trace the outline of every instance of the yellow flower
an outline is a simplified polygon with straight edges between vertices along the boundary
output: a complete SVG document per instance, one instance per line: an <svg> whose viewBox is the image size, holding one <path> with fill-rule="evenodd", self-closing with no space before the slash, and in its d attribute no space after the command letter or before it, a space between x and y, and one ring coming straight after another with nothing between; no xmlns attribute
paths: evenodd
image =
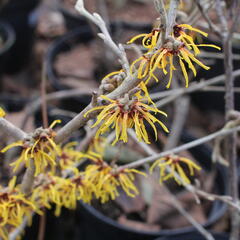
<svg viewBox="0 0 240 240"><path fill-rule="evenodd" d="M118 182L119 180L120 185L128 196L132 197L136 197L135 196L140 193L139 192L137 188L134 183L136 173L137 174L147 177L146 176L146 174L138 170L134 169L124 169L118 174L114 177L118 177Z"/></svg>
<svg viewBox="0 0 240 240"><path fill-rule="evenodd" d="M135 197L139 192L137 188L134 183L135 175L138 174L145 176L145 173L139 171L134 169L125 169L120 172L116 172L115 168L110 167L108 164L101 160L97 160L99 161L89 165L88 165L83 173L82 177L86 183L90 183L95 188L92 188L96 198L100 200L102 204L110 200L114 200L119 194L119 188L122 188L127 195L131 197Z"/></svg>
<svg viewBox="0 0 240 240"><path fill-rule="evenodd" d="M86 151L87 153L91 152L95 152L101 156L105 155L104 154L106 143L107 145L106 138L100 136L98 137L94 137L90 142L89 147L88 145L88 150Z"/></svg>
<svg viewBox="0 0 240 240"><path fill-rule="evenodd" d="M82 177L81 173L78 172L73 178L65 178L54 176L49 175L45 176L45 182L34 189L31 198L40 208L45 207L49 209L51 208L51 203L55 204L55 216L60 216L62 207L65 207L69 209L75 209L77 205L76 204L79 199L87 203L91 201L93 193L93 186L85 181Z"/></svg>
<svg viewBox="0 0 240 240"><path fill-rule="evenodd" d="M14 147L23 147L19 158L14 162L9 165L14 166L13 172L19 168L20 164L24 163L27 168L30 166L31 159L33 159L36 170L35 171L35 176L39 175L40 173L44 172L47 167L51 167L51 172L54 172L56 164L55 159L58 154L59 157L60 153L59 149L54 142L55 133L52 128L53 128L55 124L61 122L58 120L52 123L49 128L45 129L41 128L37 129L31 136L25 139L11 144L4 148L1 152L3 153L10 149Z"/></svg>
<svg viewBox="0 0 240 240"><path fill-rule="evenodd" d="M211 68L205 65L195 57L193 53L192 53L187 49L186 48L184 43L172 39L173 41L174 42L170 41L167 43L159 50L154 54L151 60L151 71L153 72L158 68L163 69L163 72L165 75L168 74L167 67L169 64L169 79L168 83L166 87L168 88L170 87L173 74L173 72L177 68L174 66L173 59L174 56L178 56L179 63L186 83L186 87L188 87L189 80L187 71L185 66L185 62L187 64L189 69L191 69L195 77L197 73L195 66L194 68L193 62L197 64L206 70L210 69Z"/></svg>
<svg viewBox="0 0 240 240"><path fill-rule="evenodd" d="M0 107L0 117L4 117L6 114L4 110Z"/></svg>
<svg viewBox="0 0 240 240"><path fill-rule="evenodd" d="M39 187L34 188L31 197L32 201L35 202L41 208L45 207L46 208L51 209L51 203L57 204L56 205L56 207L55 214L59 213L60 215L60 210L63 204L61 200L60 192L58 190L56 186L58 185L62 185L64 180L66 179L55 176L51 176L47 175L46 177L45 175L45 182L38 186Z"/></svg>
<svg viewBox="0 0 240 240"><path fill-rule="evenodd" d="M189 159L187 158L174 155L172 155L165 157L161 158L154 163L151 167L149 172L152 172L155 167L159 167L160 171L160 183L169 179L170 178L174 178L176 182L180 185L185 184L189 184L190 180L183 168L182 165L183 164L187 165L190 172L190 176L194 176L194 169L197 170L201 170L201 167L196 164ZM167 166L170 166L171 170L170 173L167 173ZM180 179L176 175L177 172L181 178L182 181L178 180Z"/></svg>
<svg viewBox="0 0 240 240"><path fill-rule="evenodd" d="M60 198L59 194L55 188L56 181L54 180L52 176L45 176L46 179L46 177L48 178L45 182L38 186L34 188L32 193L31 196L31 200L34 202L41 208L45 207L46 208L51 209L51 205L50 203L52 202L57 204L59 202L59 198Z"/></svg>
<svg viewBox="0 0 240 240"><path fill-rule="evenodd" d="M202 31L187 24L178 24L173 27L172 37L168 37L165 42L161 47L157 46L159 35L159 31L154 30L148 34L141 34L136 36L131 39L128 43L132 43L138 39L143 37L142 45L149 50L142 56L138 58L131 64L130 71L133 74L137 68L137 76L139 79L143 79L146 84L153 78L158 83L158 79L155 74L156 69L161 69L166 76L169 71L169 79L168 83L166 87L169 88L170 87L173 74L173 71L177 69L174 65L174 57L178 55L180 66L186 82L186 87L188 87L188 83L189 81L187 71L184 62L189 65L188 66L193 72L196 77L196 70L192 62L194 62L206 70L210 69L200 61L194 57L200 53L199 47L211 47L220 50L221 48L215 45L211 44L195 44L193 37L184 31L187 30L199 33L206 37L209 35ZM194 54L189 51L193 50Z"/></svg>
<svg viewBox="0 0 240 240"><path fill-rule="evenodd" d="M102 80L103 81L109 78L111 78L117 75L118 75L123 72L122 68L121 70L112 72L106 75Z"/></svg>
<svg viewBox="0 0 240 240"><path fill-rule="evenodd" d="M137 71L137 77L140 79L145 79L145 83L147 84L151 78L154 78L156 82L158 82L158 78L155 75L152 70L152 67L153 65L151 61L151 57L148 56L148 54L144 54L144 55L138 58L134 61L132 63L130 67L130 71L132 75L133 74L136 67Z"/></svg>
<svg viewBox="0 0 240 240"><path fill-rule="evenodd" d="M139 194L139 192L134 182L136 173L137 174L144 176L146 176L146 174L142 172L135 169L125 169L120 172L116 172L116 171L113 167L105 177L102 182L99 182L97 189L99 192L98 196L99 194L102 203L104 203L110 200L114 200L119 195L118 188L122 188L125 193L130 197L134 197Z"/></svg>
<svg viewBox="0 0 240 240"><path fill-rule="evenodd" d="M125 169L119 172L115 168L110 166L103 160L101 155L93 152L91 152L84 156L94 163L88 165L84 171L82 175L82 179L84 179L86 183L90 183L94 186L93 190L96 198L100 200L102 204L110 200L114 200L119 194L118 188L122 188L127 195L131 197L135 197L139 192L137 188L134 183L135 175L137 174L141 175L146 176L146 174L142 172L135 169Z"/></svg>
<svg viewBox="0 0 240 240"><path fill-rule="evenodd" d="M137 40L142 38L142 46L148 49L151 49L155 47L157 43L160 33L160 29L156 28L151 31L151 33L147 33L141 34L135 36L126 43L129 44L130 44L136 41Z"/></svg>
<svg viewBox="0 0 240 240"><path fill-rule="evenodd" d="M89 182L85 179L84 178L84 174L82 173L77 174L79 175L74 176L71 180L71 181L74 185L75 189L75 195L77 200L81 200L86 203L90 203L93 197L93 193L95 192L95 185L94 185L90 182Z"/></svg>
<svg viewBox="0 0 240 240"><path fill-rule="evenodd" d="M116 136L113 145L118 141L121 140L126 143L128 140L127 128L134 128L138 139L140 141L144 140L148 144L150 143L147 131L145 127L145 122L148 122L154 130L156 138L157 140L157 131L154 123L158 123L164 130L164 131L168 132L167 127L159 120L149 112L159 113L165 116L167 116L166 112L161 111L156 108L153 108L144 103L140 100L135 99L131 100L127 99L127 97L117 100L113 100L107 97L102 95L101 98L111 103L110 104L101 106L95 107L90 110L84 115L85 117L91 112L98 110L102 110L97 117L97 121L95 123L92 127L96 127L98 125L103 122L96 133L96 137L106 132L111 128L115 128L115 134Z"/></svg>
<svg viewBox="0 0 240 240"><path fill-rule="evenodd" d="M212 44L200 44L198 45L194 43L194 40L192 36L188 34L185 33L185 29L195 32L199 33L204 36L207 37L208 35L207 33L191 26L192 25L184 24L178 24L173 27L173 36L178 40L182 41L189 50L193 49L195 55L199 54L200 52L198 46L202 46L215 48L219 50L222 48Z"/></svg>
<svg viewBox="0 0 240 240"><path fill-rule="evenodd" d="M0 232L0 236L4 238L4 236L5 238L7 233L4 229L5 226L7 230L11 225L11 227L15 227L19 226L22 222L24 217L28 217L30 221L31 219L31 215L32 211L34 211L41 215L41 211L36 207L34 203L29 200L25 195L21 193L18 186L15 186L16 178L15 176L9 183L8 188L6 188L0 187L0 229L2 229L2 232Z"/></svg>
<svg viewBox="0 0 240 240"><path fill-rule="evenodd" d="M61 208L64 207L70 209L76 209L77 205L77 201L81 200L86 203L90 203L93 197L93 186L91 183L87 182L82 178L81 174L77 174L79 175L72 177L74 178L66 179L61 178L60 181L55 176L55 181L57 181L57 183L55 187L59 195L59 201L55 202L56 206L55 213L56 216L59 216L61 212Z"/></svg>
<svg viewBox="0 0 240 240"><path fill-rule="evenodd" d="M1 220L0 222L0 238L2 238L4 240L8 240L9 239L8 236L9 234L7 229L5 228L7 227L2 227L1 224ZM0 206L0 210L3 210L1 208Z"/></svg>
<svg viewBox="0 0 240 240"><path fill-rule="evenodd" d="M76 150L73 148L79 143L75 142L71 142L69 143L64 145L63 147L59 146L59 150L60 154L58 157L61 170L71 169L76 172L76 168L74 166L82 160L84 155L83 153Z"/></svg>

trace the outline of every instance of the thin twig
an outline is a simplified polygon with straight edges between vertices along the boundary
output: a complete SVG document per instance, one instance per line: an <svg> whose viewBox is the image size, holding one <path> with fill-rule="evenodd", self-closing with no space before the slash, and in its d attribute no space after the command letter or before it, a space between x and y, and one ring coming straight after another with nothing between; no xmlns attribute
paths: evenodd
<svg viewBox="0 0 240 240"><path fill-rule="evenodd" d="M221 36L223 36L227 34L228 30L228 25L227 20L224 13L224 11L223 4L225 3L219 0L215 0L216 8L216 12L218 16L219 20L221 24Z"/></svg>
<svg viewBox="0 0 240 240"><path fill-rule="evenodd" d="M40 216L39 228L38 235L38 240L44 240L45 236L46 226L46 211L44 208L43 213L44 214Z"/></svg>
<svg viewBox="0 0 240 240"><path fill-rule="evenodd" d="M168 155L177 153L194 147L200 145L204 143L212 140L219 136L227 136L235 132L236 132L240 131L240 126L239 126L237 127L236 127L228 129L222 129L216 132L204 137L198 139L188 143L182 145L170 150L165 151L161 153L145 158L139 160L129 164L124 165L118 168L118 171L120 171L126 168L136 168L146 163L150 163L162 157L168 156Z"/></svg>
<svg viewBox="0 0 240 240"><path fill-rule="evenodd" d="M64 90L55 92L48 94L46 94L46 99L45 97L46 102L51 102L49 101L56 100L70 98L76 96L80 96L86 94L91 94L93 90L94 91L98 90L96 89L85 89L87 90L81 89L72 89L70 90ZM40 105L41 105L41 98L39 97L37 98L32 100L29 105L27 105L25 109L26 113L21 125L21 128L24 129L29 118L32 115L38 110Z"/></svg>
<svg viewBox="0 0 240 240"><path fill-rule="evenodd" d="M41 83L41 110L43 123L43 127L46 128L49 126L48 117L47 105L46 96L46 84L47 80L46 71L46 64L47 63L43 62L42 72ZM34 184L35 177L34 176L35 172L35 168L34 164L31 164L29 168L28 167L26 171L24 177L27 176L25 177L29 179L25 179L25 182L22 182L22 187L24 190L24 183L25 185L25 189L28 188L30 193ZM44 240L46 224L46 213L44 209L43 211L43 215L40 216L40 219L38 227L39 227L38 236L38 240Z"/></svg>
<svg viewBox="0 0 240 240"><path fill-rule="evenodd" d="M99 14L95 13L92 14L90 13L85 9L84 2L83 0L78 0L76 3L75 8L79 13L88 19L101 29L101 33L98 34L99 37L103 39L107 46L109 46L119 59L120 63L122 64L123 68L126 72L126 73L130 73L130 69L128 60L125 52L123 47L121 48L120 46L122 45L117 46L112 39L106 25L104 21Z"/></svg>
<svg viewBox="0 0 240 240"><path fill-rule="evenodd" d="M239 0L237 5L235 15L231 27L228 26L228 22L231 21L227 17L224 11L228 11L223 6L223 2L220 2L220 0L215 0L216 4L216 10L219 20L221 24L222 32L222 39L224 56L225 81L225 87L226 91L225 96L225 119L227 123L229 120L229 112L235 110L234 101L234 82L233 67L233 63L232 42L233 34L237 25L240 13L240 5ZM231 133L233 134L226 138L225 146L225 150L226 158L229 163L229 177L230 193L233 199L233 202L237 204L239 200L238 181L238 177L237 166L238 168L237 159L237 136L236 132ZM235 240L239 238L240 229L239 231L240 223L240 214L232 209L231 210L231 230L230 239Z"/></svg>
<svg viewBox="0 0 240 240"><path fill-rule="evenodd" d="M220 200L221 201L227 204L240 212L240 207L239 203L234 203L231 196L221 196L203 191L190 184L185 184L184 186L186 189L187 190L193 194L195 198L197 203L200 203L200 199L197 197L200 196L210 201ZM133 130L129 128L129 132L131 136L136 143L141 146L144 151L151 156L153 156L157 154L150 146L143 142L139 142ZM174 173L174 175L180 182L184 182L178 173ZM168 166L167 165L166 170L169 172L171 172L171 168ZM166 154L164 153L163 153L164 155ZM130 164L127 165L130 166Z"/></svg>
<svg viewBox="0 0 240 240"><path fill-rule="evenodd" d="M198 8L200 11L202 15L208 24L209 27L211 31L215 33L217 36L221 36L221 32L219 28L213 23L211 19L208 15L207 12L208 14L207 10L201 2L201 0L195 0L196 4L197 4Z"/></svg>
<svg viewBox="0 0 240 240"><path fill-rule="evenodd" d="M225 88L220 86L208 86L210 87L206 87L200 91L205 91L210 92L208 91L213 92L225 92ZM234 89L234 93L240 93L240 87L235 87Z"/></svg>
<svg viewBox="0 0 240 240"><path fill-rule="evenodd" d="M41 108L43 124L43 127L46 128L48 127L48 116L47 109L46 92L46 80L47 82L46 75L46 65L47 64L43 63L42 71L41 84Z"/></svg>
<svg viewBox="0 0 240 240"><path fill-rule="evenodd" d="M199 83L193 83L189 88L185 88L177 89L173 96L172 93L170 96L157 102L156 101L156 106L159 108L173 101L184 94L185 94L200 90L207 86L219 83L224 81L225 80L225 76L224 74L213 78L206 81L202 81ZM233 72L233 76L236 77L240 75L240 70L237 70ZM160 92L159 94L161 94Z"/></svg>
<svg viewBox="0 0 240 240"><path fill-rule="evenodd" d="M18 239L20 234L23 232L26 227L28 223L28 219L29 218L25 217L24 218L21 225L15 229L14 230L14 231L9 234L9 240L14 240ZM34 213L33 213L31 217L33 217Z"/></svg>
<svg viewBox="0 0 240 240"><path fill-rule="evenodd" d="M169 194L173 203L173 206L177 208L177 209L193 226L207 239L214 240L213 236L206 230L204 229L202 225L198 223L195 219L193 219L191 215L189 215L186 211L181 205L181 204L175 196L165 187L165 189ZM142 147L147 154L152 155L156 154L156 153L150 146L143 142L139 142L133 130L129 128L129 133L138 145ZM189 190L193 193L195 197L196 198L198 199L196 195L195 194L198 194L198 190L199 191L199 195L203 196L209 200L215 201L214 200L216 199L212 195L194 188L194 186L190 185L186 188ZM223 196L217 196L220 198L225 200L223 201L228 201L228 203L232 204L231 199L231 198ZM180 181L183 181L180 176L176 173L175 173ZM171 168L167 167L167 171L171 172Z"/></svg>
<svg viewBox="0 0 240 240"><path fill-rule="evenodd" d="M215 240L215 239L210 232L209 232L200 224L185 210L178 199L165 187L165 189L169 194L170 198L171 197L172 204L188 221L188 222L192 224L198 231L200 233L208 240Z"/></svg>

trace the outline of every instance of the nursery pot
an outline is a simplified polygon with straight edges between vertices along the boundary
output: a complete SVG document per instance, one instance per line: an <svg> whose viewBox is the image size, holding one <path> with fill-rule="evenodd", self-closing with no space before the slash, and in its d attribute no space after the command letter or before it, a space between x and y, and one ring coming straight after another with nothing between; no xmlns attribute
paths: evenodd
<svg viewBox="0 0 240 240"><path fill-rule="evenodd" d="M37 21L37 14L35 10L36 7L41 0L10 0L0 11L0 19L8 23L12 26L16 34L16 40L10 52L10 57L4 69L4 73L12 74L16 73L23 69L29 62L34 41L34 32Z"/></svg>
<svg viewBox="0 0 240 240"><path fill-rule="evenodd" d="M1 43L0 50L0 73L2 73L6 67L10 56L11 49L15 41L15 33L13 29L8 23L0 21L0 39Z"/></svg>
<svg viewBox="0 0 240 240"><path fill-rule="evenodd" d="M82 236L78 239L85 240L116 240L120 239L129 240L152 240L158 237L169 239L166 237L172 237L173 239L180 240L180 239L187 240L183 236L190 234L189 236L194 236L191 234L196 234L197 230L191 226L177 229L156 231L145 231L137 230L127 226L123 225L103 214L90 205L85 204L81 202L81 211L79 212L80 224L82 231ZM225 213L227 208L225 203L218 201L213 201L207 220L203 225L206 229L219 220ZM212 167L208 164L211 162L211 152L209 148L203 145L203 146L194 147L194 148L189 150L207 172ZM217 171L215 181L215 187L220 195L224 195L227 194L227 182L226 173L225 169L221 166L217 165L216 168ZM184 134L181 141L187 142L192 140L192 137L188 134ZM195 238L190 239L195 240Z"/></svg>

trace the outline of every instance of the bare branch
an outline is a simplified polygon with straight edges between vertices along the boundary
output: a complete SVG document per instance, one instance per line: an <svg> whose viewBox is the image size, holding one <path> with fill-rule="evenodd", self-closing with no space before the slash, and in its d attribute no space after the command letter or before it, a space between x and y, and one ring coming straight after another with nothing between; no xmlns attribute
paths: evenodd
<svg viewBox="0 0 240 240"><path fill-rule="evenodd" d="M155 6L158 11L160 15L160 21L161 37L161 41L163 44L166 38L166 30L168 23L167 25L168 21L167 14L164 3L163 4L163 0L154 0L154 2Z"/></svg>
<svg viewBox="0 0 240 240"><path fill-rule="evenodd" d="M194 147L200 145L204 143L212 140L220 136L227 136L235 132L236 132L240 131L240 126L238 126L233 128L227 129L222 129L216 132L204 137L198 139L188 143L182 145L170 150L165 151L161 153L153 155L149 157L142 159L139 160L129 164L124 165L118 168L118 171L120 171L126 168L136 168L146 163L150 163L162 157L168 156L168 155L177 153Z"/></svg>
<svg viewBox="0 0 240 240"><path fill-rule="evenodd" d="M166 36L170 35L171 31L172 33L173 25L174 27L177 11L177 9L179 4L179 0L171 0L168 13L168 19L166 32Z"/></svg>
<svg viewBox="0 0 240 240"><path fill-rule="evenodd" d="M25 173L23 177L23 179L21 185L21 189L22 193L26 194L26 195L30 193L31 193L34 183L34 179L35 169L34 161L32 158L30 161L30 164Z"/></svg>
<svg viewBox="0 0 240 240"><path fill-rule="evenodd" d="M156 101L156 106L159 108L173 101L180 96L181 96L184 94L190 93L196 91L203 89L204 89L204 87L208 86L222 82L224 82L225 78L225 74L221 75L205 81L201 81L200 83L195 83L191 84L189 88L182 88L174 90L174 94L170 94L170 96L157 102ZM233 72L233 76L236 77L240 75L240 70L237 70ZM159 93L159 95L161 94L163 93ZM165 94L164 92L163 94Z"/></svg>
<svg viewBox="0 0 240 240"><path fill-rule="evenodd" d="M16 140L20 140L24 139L27 135L26 133L5 119L4 118L0 118L0 126L1 132L8 136L10 136Z"/></svg>
<svg viewBox="0 0 240 240"><path fill-rule="evenodd" d="M98 36L103 39L106 45L109 46L119 59L121 64L122 64L124 70L129 74L130 70L129 63L125 52L123 48L120 48L115 44L110 35L106 25L104 21L100 15L96 13L91 14L91 13L86 10L84 6L84 1L82 0L78 0L76 3L75 8L79 13L88 19L92 22L97 26L99 27L102 33L99 33Z"/></svg>
<svg viewBox="0 0 240 240"><path fill-rule="evenodd" d="M207 13L207 9L205 8L204 7L200 0L195 0L196 4L197 4L198 8L200 11L202 15L208 24L209 27L211 31L215 33L217 36L221 36L221 32L219 28L213 23L211 19L208 15Z"/></svg>

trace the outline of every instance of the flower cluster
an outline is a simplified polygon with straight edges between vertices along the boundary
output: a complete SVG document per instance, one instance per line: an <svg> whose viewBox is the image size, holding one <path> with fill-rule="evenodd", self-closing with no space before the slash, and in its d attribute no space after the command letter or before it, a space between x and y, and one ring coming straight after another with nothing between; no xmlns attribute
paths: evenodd
<svg viewBox="0 0 240 240"><path fill-rule="evenodd" d="M54 127L56 123L59 123L59 120L53 122L49 128L45 129L41 128L37 129L34 133L23 140L13 143L9 145L0 151L3 153L10 149L14 147L21 147L22 149L20 156L16 161L10 164L10 165L14 167L13 171L15 172L20 166L23 162L27 168L30 166L32 159L35 167L35 176L39 175L40 173L44 172L47 167L50 167L52 172L54 172L56 164L55 160L57 155L60 156L60 152L58 147L54 142L55 133L52 128Z"/></svg>
<svg viewBox="0 0 240 240"><path fill-rule="evenodd" d="M194 175L194 170L201 170L201 167L196 164L188 158L182 157L175 155L169 155L169 156L161 158L158 160L151 166L150 171L151 172L153 171L156 166L160 169L160 183L167 180L171 178L175 178L174 179L179 185L190 184L190 180L188 176L186 174L184 168L183 170L183 165L186 165L188 168L190 173L190 177ZM169 166L169 170L167 169ZM180 176L181 180L179 178Z"/></svg>
<svg viewBox="0 0 240 240"><path fill-rule="evenodd" d="M29 221L31 221L31 212L34 211L38 213L38 214L42 214L41 212L31 200L26 198L20 191L18 186L15 186L16 178L15 176L9 183L8 187L4 188L0 186L0 238L7 240L8 238L8 234L9 230L20 225L22 222L22 220L25 216L29 218Z"/></svg>
<svg viewBox="0 0 240 240"><path fill-rule="evenodd" d="M90 112L98 110L102 110L98 116L95 123L92 127L99 125L103 121L96 134L96 137L106 132L111 128L115 128L116 137L113 145L118 141L121 140L126 143L128 140L127 128L134 128L138 139L140 141L144 140L148 144L150 143L147 131L145 127L144 121L148 122L154 130L157 139L157 131L154 123L158 123L164 130L165 132L169 132L168 131L167 127L158 119L149 112L159 113L165 116L167 116L166 112L161 111L156 108L151 107L144 103L142 100L134 98L130 100L128 96L125 96L125 98L114 100L102 95L101 98L111 103L107 105L98 106L93 108L84 115L87 116Z"/></svg>
<svg viewBox="0 0 240 240"><path fill-rule="evenodd" d="M129 197L135 197L139 192L134 182L136 174L146 176L146 174L142 172L135 169L125 169L118 172L115 167L110 166L110 165L103 161L102 156L96 153L90 152L85 156L93 162L87 166L84 172L83 176L86 182L91 182L93 186L95 186L94 190L94 194L97 199L100 199L101 202L104 203L110 200L114 200L119 194L118 190L120 186Z"/></svg>
<svg viewBox="0 0 240 240"><path fill-rule="evenodd" d="M31 197L32 201L36 202L38 206L42 207L51 208L51 203L54 203L56 205L55 214L57 216L59 216L61 212L61 208L64 207L71 209L75 209L77 201L81 200L88 203L92 200L92 188L91 184L85 181L79 172L77 176L76 174L73 178L64 178L56 176L50 176L52 175L45 176L45 182L34 189Z"/></svg>
<svg viewBox="0 0 240 240"><path fill-rule="evenodd" d="M188 87L189 79L185 64L189 66L188 67L193 73L196 77L196 69L193 64L194 63L207 70L210 68L194 57L200 53L199 47L205 46L206 47L212 47L220 50L220 48L214 45L210 44L195 44L192 36L186 33L186 30L196 32L201 34L206 37L208 34L187 24L174 25L172 35L168 37L162 45L163 46L158 47L158 41L160 34L159 35L160 30L153 29L151 33L147 34L141 34L134 37L128 42L129 44L135 41L140 38L143 38L142 45L148 50L145 54L134 61L131 66L131 71L134 72L134 69L137 68L138 78L141 79L145 79L146 84L153 77L157 82L158 80L154 73L157 69L161 69L165 75L169 73L169 80L167 86L168 89L170 87L173 74L173 71L177 69L174 63L175 56L177 56L182 72L186 82L186 87Z"/></svg>
<svg viewBox="0 0 240 240"><path fill-rule="evenodd" d="M83 156L92 162L82 171L75 171L73 176L70 178L64 178L48 174L41 179L42 183L35 187L31 196L31 201L36 203L39 208L45 207L49 209L51 208L51 203L56 204L55 215L59 216L61 212L61 208L64 207L71 209L75 209L77 205L77 201L81 200L86 203L90 203L93 198L99 199L103 203L116 198L119 194L118 189L121 187L129 197L133 197L139 193L137 188L134 183L135 174L146 175L144 173L134 169L126 169L119 172L105 162L100 154L91 151Z"/></svg>

